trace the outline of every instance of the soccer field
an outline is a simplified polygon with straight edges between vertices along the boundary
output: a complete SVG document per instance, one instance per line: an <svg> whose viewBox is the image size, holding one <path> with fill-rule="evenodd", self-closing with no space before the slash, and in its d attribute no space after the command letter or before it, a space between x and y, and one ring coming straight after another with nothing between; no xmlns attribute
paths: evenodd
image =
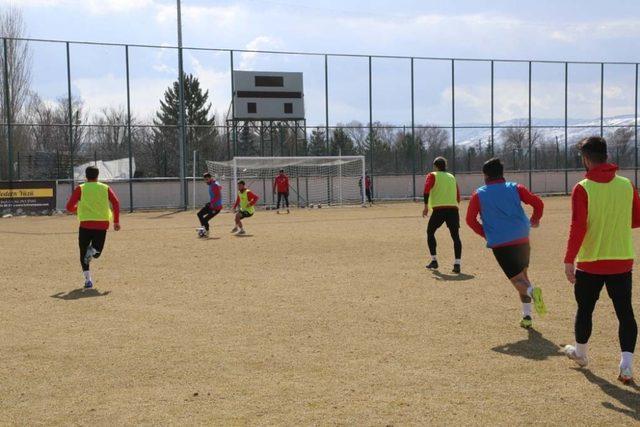
<svg viewBox="0 0 640 427"><path fill-rule="evenodd" d="M550 424L631 425L640 421L640 389L620 385L616 380L618 364L617 321L605 291L595 312L589 370L579 370L559 352L561 344L573 342L574 291L563 276L563 257L570 216L568 198L547 198L542 226L532 232L531 279L543 289L549 313L544 319L534 318L534 331L520 329L520 300L480 238L463 225L463 276L450 276L453 253L446 227L438 232L441 275L427 271L426 224L420 203L385 204L368 208L296 210L289 216L261 210L245 223L247 237L231 236L232 217L228 212L213 219L212 239L197 240L195 212L136 213L122 216L123 231L109 233L103 257L91 264L97 292L76 291L83 283L78 260L76 219L72 216L0 219L2 274L0 281L0 423L110 425L133 424L301 425L320 424L383 425L430 424Z"/></svg>

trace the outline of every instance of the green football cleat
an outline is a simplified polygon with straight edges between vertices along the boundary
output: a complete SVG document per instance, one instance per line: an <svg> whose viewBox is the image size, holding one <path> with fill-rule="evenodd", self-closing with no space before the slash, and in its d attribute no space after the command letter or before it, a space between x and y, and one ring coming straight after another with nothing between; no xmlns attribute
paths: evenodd
<svg viewBox="0 0 640 427"><path fill-rule="evenodd" d="M539 287L534 287L531 296L533 300L535 310L538 315L543 316L547 313L547 309L542 297L542 291Z"/></svg>
<svg viewBox="0 0 640 427"><path fill-rule="evenodd" d="M530 316L525 316L521 319L520 323L520 327L524 328L525 329L529 329L531 328L533 324L532 319Z"/></svg>

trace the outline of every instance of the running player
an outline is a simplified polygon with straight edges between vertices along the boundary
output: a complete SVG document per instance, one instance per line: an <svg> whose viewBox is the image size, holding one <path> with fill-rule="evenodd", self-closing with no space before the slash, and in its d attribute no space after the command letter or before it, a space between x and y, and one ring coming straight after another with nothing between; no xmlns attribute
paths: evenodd
<svg viewBox="0 0 640 427"><path fill-rule="evenodd" d="M259 198L258 196L245 186L245 182L241 180L238 183L238 195L232 209L236 210L235 222L235 226L232 231L232 233L237 233L237 235L245 235L246 233L243 227L242 220L243 219L251 217L255 212L255 205Z"/></svg>
<svg viewBox="0 0 640 427"><path fill-rule="evenodd" d="M579 146L583 163L587 171L585 178L574 187L572 194L572 219L565 259L565 271L568 281L574 285L574 294L578 307L575 319L575 345L567 345L564 350L567 356L581 366L588 365L587 348L592 329L592 314L601 291L605 285L619 322L618 333L621 351L618 379L626 385L633 382L632 365L637 336L637 327L632 305L632 272L634 256L634 248L631 229L640 227L640 197L629 180L616 174L617 166L607 162L607 143L602 137L591 137L582 141ZM577 259L577 270L574 264Z"/></svg>
<svg viewBox="0 0 640 427"><path fill-rule="evenodd" d="M112 218L114 231L120 231L119 214L119 200L113 191L108 185L98 182L99 171L98 167L90 166L85 170L86 182L76 187L67 203L66 208L70 213L76 213L80 222L78 235L80 256L80 260L84 277L84 288L89 289L93 287L90 269L90 260L99 258L103 251L107 231Z"/></svg>
<svg viewBox="0 0 640 427"><path fill-rule="evenodd" d="M200 234L199 232L200 237L205 238L209 237L209 229L210 231L209 221L221 212L222 208L221 186L210 173L205 173L203 176L208 188L210 200L197 214L199 220L201 225Z"/></svg>
<svg viewBox="0 0 640 427"><path fill-rule="evenodd" d="M520 326L524 328L532 328L532 299L536 312L540 315L546 314L546 307L543 301L541 289L533 286L528 276L530 252L529 236L531 227L538 227L543 213L544 204L540 198L532 193L523 185L505 181L503 174L503 165L499 159L495 158L484 163L483 169L486 185L479 188L473 193L467 212L466 221L473 231L487 240L487 247L491 248L499 265L518 292L522 303L522 316ZM524 203L533 207L533 215L528 219L520 203ZM482 218L482 224L477 220L478 214Z"/></svg>
<svg viewBox="0 0 640 427"><path fill-rule="evenodd" d="M447 167L446 159L438 156L433 163L435 170L427 175L425 183L423 216L427 218L430 208L433 212L427 227L427 240L432 262L425 267L435 270L439 267L436 254L437 244L435 233L445 222L450 233L454 246L454 259L453 272L457 274L461 273L461 262L462 244L459 235L460 222L458 206L461 198L455 177L446 171Z"/></svg>
<svg viewBox="0 0 640 427"><path fill-rule="evenodd" d="M277 213L280 214L280 204L282 199L284 199L284 205L286 205L287 213L288 214L290 213L289 206L289 179L284 170L281 169L275 179L273 185L273 192L275 193L277 189Z"/></svg>

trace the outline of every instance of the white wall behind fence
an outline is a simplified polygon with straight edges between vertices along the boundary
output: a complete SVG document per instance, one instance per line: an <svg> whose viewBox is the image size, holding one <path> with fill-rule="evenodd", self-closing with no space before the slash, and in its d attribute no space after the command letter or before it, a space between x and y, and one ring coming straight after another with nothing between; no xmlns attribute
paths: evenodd
<svg viewBox="0 0 640 427"><path fill-rule="evenodd" d="M135 209L176 208L180 206L180 183L178 179L162 179L160 180L137 180L133 182L133 200ZM413 198L414 183L416 198L422 199L425 177L417 174L413 183L413 175L390 175L373 177L374 198L385 200L404 200ZM532 175L532 191L541 194L561 194L565 192L565 171L534 171ZM482 174L474 173L462 173L456 175L462 196L469 197L473 191L484 183ZM247 183L261 198L260 205L269 205L273 203L272 184L268 181L256 180ZM130 208L129 184L126 180L109 183L119 197L123 212ZM71 192L71 185L67 182L59 182L57 189L57 208L63 210ZM194 203L198 207L208 202L208 192L206 184L201 180L197 180L195 184L196 195ZM528 172L507 172L505 176L507 180L519 182L528 186ZM567 171L567 178L569 193L577 182L585 177L583 171ZM230 203L228 182L224 182L223 197L226 206ZM188 181L189 208L193 205L193 181ZM632 168L618 172L633 181L635 173ZM295 205L298 199L294 196L290 201Z"/></svg>

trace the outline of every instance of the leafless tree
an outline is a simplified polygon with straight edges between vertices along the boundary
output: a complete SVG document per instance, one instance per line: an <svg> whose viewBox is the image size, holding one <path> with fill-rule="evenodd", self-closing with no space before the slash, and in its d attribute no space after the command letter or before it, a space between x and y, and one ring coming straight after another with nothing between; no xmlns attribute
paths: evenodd
<svg viewBox="0 0 640 427"><path fill-rule="evenodd" d="M501 146L502 156L508 165L511 158L511 168L518 169L522 167L526 157L529 155L529 130L526 122L521 122L501 130L500 135L502 142ZM531 145L532 151L542 140L542 133L537 129L532 129L531 136Z"/></svg>
<svg viewBox="0 0 640 427"><path fill-rule="evenodd" d="M0 46L0 63L3 67L0 73L0 106L1 119L3 123L17 123L25 114L30 92L32 58L27 42L14 39L26 37L26 27L21 10L9 7L0 11L0 34L5 40L6 45ZM27 133L24 127L14 127L11 142L12 149L9 153L9 142L7 136L7 125L2 136L2 145L0 151L1 160L0 167L0 177L7 178L9 169L9 154L15 158L15 154L21 150L27 148ZM6 89L8 85L9 102L8 109L6 103L7 96ZM5 64L8 78L5 79Z"/></svg>

